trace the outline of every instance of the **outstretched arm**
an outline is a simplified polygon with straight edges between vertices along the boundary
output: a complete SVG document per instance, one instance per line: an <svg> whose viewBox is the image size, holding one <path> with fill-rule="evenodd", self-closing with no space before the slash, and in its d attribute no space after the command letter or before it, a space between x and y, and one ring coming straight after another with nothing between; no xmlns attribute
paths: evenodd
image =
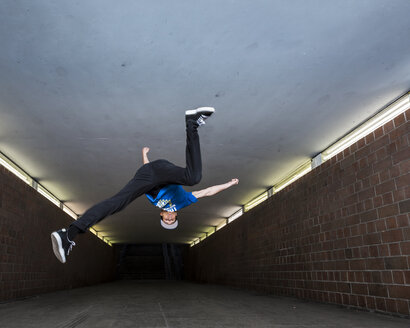
<svg viewBox="0 0 410 328"><path fill-rule="evenodd" d="M148 160L147 153L148 153L150 149L148 147L144 147L142 150L143 165L144 164L150 163L149 162L149 158Z"/></svg>
<svg viewBox="0 0 410 328"><path fill-rule="evenodd" d="M238 179L232 179L232 180L224 184L212 186L202 190L192 192L193 196L196 196L194 197L198 198L215 195L216 194L226 189L232 187L230 186L236 185L240 182L239 181Z"/></svg>

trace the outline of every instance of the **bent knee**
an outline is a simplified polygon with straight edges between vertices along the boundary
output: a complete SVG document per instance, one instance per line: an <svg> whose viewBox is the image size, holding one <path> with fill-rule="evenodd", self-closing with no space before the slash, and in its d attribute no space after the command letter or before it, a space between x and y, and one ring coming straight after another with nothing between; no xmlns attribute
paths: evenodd
<svg viewBox="0 0 410 328"><path fill-rule="evenodd" d="M188 178L187 183L188 186L192 186L198 184L201 180L202 176L201 174L197 174L197 175L192 176Z"/></svg>

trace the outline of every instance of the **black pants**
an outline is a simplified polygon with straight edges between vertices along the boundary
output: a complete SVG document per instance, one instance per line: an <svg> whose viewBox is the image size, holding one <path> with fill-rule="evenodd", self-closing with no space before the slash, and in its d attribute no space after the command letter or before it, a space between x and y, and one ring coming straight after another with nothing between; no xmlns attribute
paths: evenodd
<svg viewBox="0 0 410 328"><path fill-rule="evenodd" d="M89 209L77 220L71 224L75 226L84 232L90 227L94 225L106 217L122 210L130 203L138 197L146 193L152 194L155 196L162 187L169 184L175 184L191 186L197 184L201 180L202 174L202 166L199 137L197 130L198 126L195 121L188 120L186 127L187 138L186 145L186 168L179 167L166 160L158 160L145 164L138 170L133 178L115 195L93 206Z"/></svg>

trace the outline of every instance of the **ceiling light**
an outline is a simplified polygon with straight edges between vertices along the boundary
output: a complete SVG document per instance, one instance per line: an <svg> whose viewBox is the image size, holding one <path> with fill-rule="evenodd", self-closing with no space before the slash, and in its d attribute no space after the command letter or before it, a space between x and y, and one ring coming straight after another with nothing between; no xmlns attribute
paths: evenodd
<svg viewBox="0 0 410 328"><path fill-rule="evenodd" d="M49 192L43 187L42 186L38 184L37 187L37 191L45 197L54 204L59 207L60 207L60 201Z"/></svg>
<svg viewBox="0 0 410 328"><path fill-rule="evenodd" d="M273 187L273 193L276 193L283 189L299 178L311 171L311 159L300 166L278 184Z"/></svg>
<svg viewBox="0 0 410 328"><path fill-rule="evenodd" d="M67 213L69 215L76 220L77 220L78 217L76 213L75 213L65 205L63 203L63 211Z"/></svg>
<svg viewBox="0 0 410 328"><path fill-rule="evenodd" d="M227 225L227 220L225 219L224 218L223 222L216 227L216 231L220 230L222 228Z"/></svg>
<svg viewBox="0 0 410 328"><path fill-rule="evenodd" d="M410 93L408 93L371 118L363 124L350 133L322 152L323 159L326 160L332 157L367 135L383 125L397 116L403 113L410 108Z"/></svg>
<svg viewBox="0 0 410 328"><path fill-rule="evenodd" d="M268 198L268 194L266 190L265 192L258 196L248 203L244 205L244 211L246 212L253 208L259 204L264 201Z"/></svg>
<svg viewBox="0 0 410 328"><path fill-rule="evenodd" d="M0 164L1 164L11 172L14 174L26 183L30 185L32 184L32 180L30 176L27 174L10 160L4 155L5 154L0 153Z"/></svg>
<svg viewBox="0 0 410 328"><path fill-rule="evenodd" d="M243 215L243 210L242 208L236 212L229 217L228 219L228 223L230 223L236 219Z"/></svg>

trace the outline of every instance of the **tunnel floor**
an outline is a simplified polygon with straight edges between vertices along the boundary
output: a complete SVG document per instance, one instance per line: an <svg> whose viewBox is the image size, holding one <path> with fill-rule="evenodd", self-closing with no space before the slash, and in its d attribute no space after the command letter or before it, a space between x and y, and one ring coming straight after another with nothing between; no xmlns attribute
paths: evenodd
<svg viewBox="0 0 410 328"><path fill-rule="evenodd" d="M82 327L93 328L118 327L122 328L133 327L277 327L285 328L304 327L370 327L375 328L398 327L410 327L408 319L373 313L352 310L333 305L308 302L291 298L270 296L221 286L196 284L187 282L163 281L147 281L123 280L94 286L50 293L22 300L0 304L0 327L9 328L16 327L67 328Z"/></svg>

